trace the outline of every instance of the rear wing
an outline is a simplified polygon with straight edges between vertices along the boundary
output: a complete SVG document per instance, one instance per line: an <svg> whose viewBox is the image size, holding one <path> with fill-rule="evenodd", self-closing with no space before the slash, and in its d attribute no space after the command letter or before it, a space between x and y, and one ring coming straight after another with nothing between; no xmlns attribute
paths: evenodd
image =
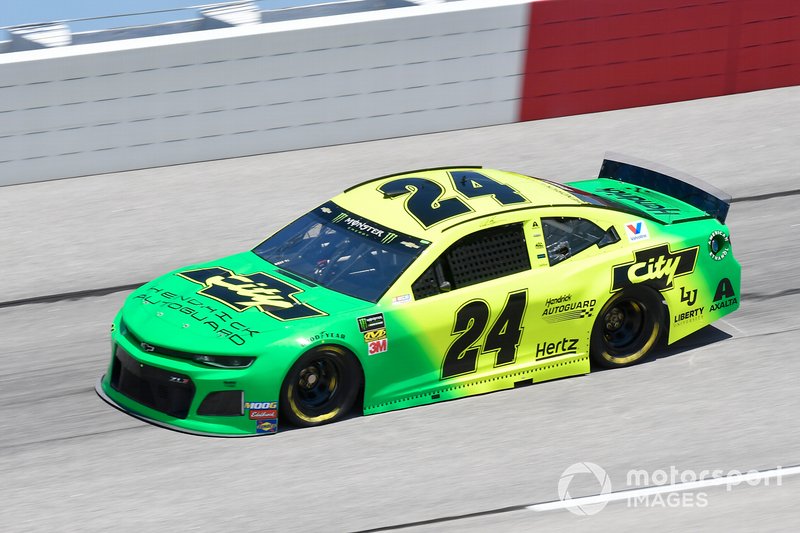
<svg viewBox="0 0 800 533"><path fill-rule="evenodd" d="M653 190L679 200L697 208L716 218L719 222L724 224L729 208L731 200L730 195L695 177L668 167L607 151L597 178L606 178Z"/></svg>

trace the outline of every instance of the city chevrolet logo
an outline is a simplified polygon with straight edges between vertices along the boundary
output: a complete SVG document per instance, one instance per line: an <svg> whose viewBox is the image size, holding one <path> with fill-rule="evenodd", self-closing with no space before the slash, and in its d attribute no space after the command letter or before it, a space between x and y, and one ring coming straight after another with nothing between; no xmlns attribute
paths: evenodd
<svg viewBox="0 0 800 533"><path fill-rule="evenodd" d="M634 261L618 265L613 267L611 292L614 292L634 284L645 284L661 291L672 288L674 278L692 273L695 267L699 246L671 252L668 244L664 244L649 249L639 250L634 253Z"/></svg>
<svg viewBox="0 0 800 533"><path fill-rule="evenodd" d="M226 268L211 267L202 269L180 272L178 276L203 286L197 293L215 300L239 312L254 308L279 320L291 320L325 315L327 314L307 304L299 302L294 296L303 290L288 283L262 272L250 274L236 274Z"/></svg>

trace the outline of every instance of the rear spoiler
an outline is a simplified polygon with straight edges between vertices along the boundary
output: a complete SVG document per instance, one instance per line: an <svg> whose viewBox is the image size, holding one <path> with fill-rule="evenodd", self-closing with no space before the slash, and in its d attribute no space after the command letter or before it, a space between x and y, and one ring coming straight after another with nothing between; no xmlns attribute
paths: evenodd
<svg viewBox="0 0 800 533"><path fill-rule="evenodd" d="M686 203L699 209L716 218L719 222L724 224L729 208L731 200L731 196L695 177L668 167L607 151L597 178L607 178L656 191Z"/></svg>

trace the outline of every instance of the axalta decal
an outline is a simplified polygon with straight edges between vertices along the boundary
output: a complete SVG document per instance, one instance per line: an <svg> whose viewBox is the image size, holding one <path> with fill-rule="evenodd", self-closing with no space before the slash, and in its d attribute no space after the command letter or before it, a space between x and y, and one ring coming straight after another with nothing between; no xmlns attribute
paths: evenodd
<svg viewBox="0 0 800 533"><path fill-rule="evenodd" d="M307 304L299 302L294 296L303 292L300 288L262 272L247 274L236 274L226 268L212 267L181 272L177 275L204 287L197 293L215 300L239 312L254 308L277 319L282 321L319 316L326 316L327 314Z"/></svg>
<svg viewBox="0 0 800 533"><path fill-rule="evenodd" d="M612 293L632 285L642 283L662 291L672 288L674 279L692 273L695 267L699 246L684 249L673 252L668 244L663 244L652 248L635 251L634 260L620 265L614 266L612 272Z"/></svg>
<svg viewBox="0 0 800 533"><path fill-rule="evenodd" d="M548 298L545 302L545 308L542 313L543 319L547 322L553 323L563 321L591 317L596 303L596 299L572 301L572 294L566 294L555 298Z"/></svg>
<svg viewBox="0 0 800 533"><path fill-rule="evenodd" d="M738 300L732 284L728 278L722 278L718 284L716 289L712 306L710 307L710 311L716 311L737 304Z"/></svg>
<svg viewBox="0 0 800 533"><path fill-rule="evenodd" d="M186 321L186 327L196 324L227 339L234 344L238 346L244 345L247 341L261 333L249 327L244 323L236 319L230 314L220 309L208 305L194 297L184 296L156 287L149 287L146 293L135 295L133 300L139 300L146 305L152 305L159 310L156 316L161 316L165 311L183 314Z"/></svg>
<svg viewBox="0 0 800 533"><path fill-rule="evenodd" d="M676 208L670 208L648 199L642 196L619 189L605 187L597 190L598 193L603 193L620 199L629 201L638 205L648 212L656 214L671 215L680 213L680 210Z"/></svg>

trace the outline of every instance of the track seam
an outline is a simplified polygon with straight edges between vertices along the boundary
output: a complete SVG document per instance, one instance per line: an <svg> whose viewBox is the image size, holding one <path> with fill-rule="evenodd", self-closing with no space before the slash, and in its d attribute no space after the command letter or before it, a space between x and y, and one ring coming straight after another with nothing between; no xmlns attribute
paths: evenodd
<svg viewBox="0 0 800 533"><path fill-rule="evenodd" d="M671 492L681 492L717 486L740 484L743 480L758 479L763 479L775 477L792 476L800 474L800 464L786 467L780 467L756 471L747 471L736 476L715 477L692 481L632 488L581 497L564 499L505 507L483 511L450 516L354 531L354 533L369 533L396 530L467 519L476 517L496 515L523 510L541 512L566 509L584 504L590 504L617 501L639 496L641 494L657 494Z"/></svg>

